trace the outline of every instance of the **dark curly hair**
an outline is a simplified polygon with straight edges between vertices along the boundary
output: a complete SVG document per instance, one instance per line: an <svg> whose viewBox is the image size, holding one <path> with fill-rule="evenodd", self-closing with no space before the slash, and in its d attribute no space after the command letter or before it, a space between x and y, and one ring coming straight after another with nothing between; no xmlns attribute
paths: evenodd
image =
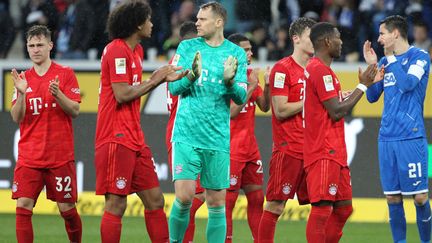
<svg viewBox="0 0 432 243"><path fill-rule="evenodd" d="M139 26L145 23L151 16L152 11L149 5L146 1L142 0L126 0L115 8L110 14L108 18L107 25L108 34L110 39L122 38L121 39L129 37L137 31Z"/></svg>

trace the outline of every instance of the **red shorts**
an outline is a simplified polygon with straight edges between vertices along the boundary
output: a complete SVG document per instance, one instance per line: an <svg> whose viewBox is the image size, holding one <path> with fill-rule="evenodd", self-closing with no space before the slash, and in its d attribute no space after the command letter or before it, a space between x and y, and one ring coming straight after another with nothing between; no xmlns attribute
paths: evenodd
<svg viewBox="0 0 432 243"><path fill-rule="evenodd" d="M286 201L289 199L293 199L296 193L300 205L309 204L308 194L305 175L303 165L303 160L295 158L286 153L279 151L273 151L270 162L269 179L267 187L266 200L269 201Z"/></svg>
<svg viewBox="0 0 432 243"><path fill-rule="evenodd" d="M235 161L231 160L230 165L230 186L227 190L233 191L237 191L245 185L263 185L263 170L262 161L258 160L247 162L243 162Z"/></svg>
<svg viewBox="0 0 432 243"><path fill-rule="evenodd" d="M169 146L167 143L168 157L168 162L171 173L172 173L172 143L169 143ZM199 175L196 181L196 185L195 194L200 194L204 192L205 190L205 189L201 187L200 181L200 177Z"/></svg>
<svg viewBox="0 0 432 243"><path fill-rule="evenodd" d="M38 197L44 186L46 187L47 198L53 201L61 203L73 203L77 202L77 187L75 163L71 161L60 167L43 169L37 168L33 168L22 166L18 163L15 168L14 173L14 179L12 187L12 198L15 199L23 197L32 198L36 202Z"/></svg>
<svg viewBox="0 0 432 243"><path fill-rule="evenodd" d="M148 147L144 147L139 151L134 151L123 145L115 143L108 143L101 146L95 150L96 185L96 195L103 195L107 193L121 195L126 195L148 189L159 187L159 183L154 163L150 149Z"/></svg>
<svg viewBox="0 0 432 243"><path fill-rule="evenodd" d="M318 202L324 200L329 201L352 200L352 191L350 175L350 170L348 166L344 167L334 161L326 159L322 159L324 160L319 160L310 165L305 168L307 185L310 199L311 203Z"/></svg>

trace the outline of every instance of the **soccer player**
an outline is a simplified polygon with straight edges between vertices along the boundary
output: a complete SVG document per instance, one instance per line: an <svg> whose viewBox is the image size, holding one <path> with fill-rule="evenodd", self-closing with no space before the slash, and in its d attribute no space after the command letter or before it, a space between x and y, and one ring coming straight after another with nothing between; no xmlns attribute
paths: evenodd
<svg viewBox="0 0 432 243"><path fill-rule="evenodd" d="M179 100L172 139L173 145L173 178L176 198L172 208L169 220L171 242L182 242L189 220L190 206L195 194L196 179L199 173L202 187L206 189L205 197L209 213L206 234L208 242L224 242L226 233L225 198L226 190L229 186L229 167L230 159L229 155L230 137L229 125L231 100L240 105L246 101L246 55L243 49L224 38L223 31L227 14L222 5L216 2L210 2L200 6L196 24L199 38L181 41L172 63L189 68L191 66L193 71L188 73L186 77L176 82L169 83L169 91L174 95L179 95Z"/></svg>
<svg viewBox="0 0 432 243"><path fill-rule="evenodd" d="M65 225L68 236L70 242L81 242L82 226L80 217L75 206L77 199L77 189L76 172L74 158L74 144L72 122L71 118L78 117L81 98L77 80L72 69L58 64L50 59L50 52L53 47L50 30L45 26L35 25L26 32L27 48L33 67L26 71L19 74L16 69L12 69L12 77L15 87L15 91L12 102L11 115L13 120L19 124L21 134L18 147L18 158L14 173L14 179L12 189L12 198L17 199L16 214L16 236L19 243L33 242L33 231L31 218L35 204L40 193L45 185L48 199L56 202L61 215L65 221Z"/></svg>
<svg viewBox="0 0 432 243"><path fill-rule="evenodd" d="M378 148L381 182L382 187L388 203L389 211L390 225L394 242L406 242L406 223L403 205L403 195L411 195L414 199L417 217L417 224L421 242L430 242L431 236L431 212L428 194L428 146L424 124L423 109L430 68L430 59L426 51L409 45L407 38L408 26L405 18L393 15L383 20L380 25L378 42L383 46L385 56L379 60L378 65L385 67L385 77L367 90L367 100L372 103L377 101L384 92L384 107L378 141ZM377 64L377 56L372 48L370 42L366 41L364 45L364 54L367 64Z"/></svg>
<svg viewBox="0 0 432 243"><path fill-rule="evenodd" d="M270 162L270 174L266 196L267 201L264 212L262 215L259 230L259 242L273 242L275 230L278 218L282 214L288 199L292 199L296 193L300 204L307 204L308 202L303 165L303 121L302 116L304 89L304 82L305 78L304 74L307 63L314 51L312 43L309 37L311 28L315 23L315 21L304 17L298 19L292 23L289 29L289 36L293 43L294 49L293 54L278 61L274 66L270 75L270 86L272 101L272 119L273 141L273 150Z"/></svg>
<svg viewBox="0 0 432 243"><path fill-rule="evenodd" d="M312 205L306 229L306 240L311 243L338 242L342 235L342 230L352 211L352 190L350 180L350 172L347 162L347 155L344 137L344 118L360 99L369 86L373 83L376 75L383 75L374 64L369 65L365 72L359 71L359 83L352 93L344 99L342 95L340 82L330 66L334 58L340 57L342 45L339 31L332 24L324 22L313 25L310 36L316 56L311 58L306 68L305 96L304 101L304 145L304 164L309 200Z"/></svg>
<svg viewBox="0 0 432 243"><path fill-rule="evenodd" d="M195 229L195 215L197 211L203 204L205 200L204 194L204 190L201 186L198 178L196 184L195 194L190 211L190 219L188 227L183 238L183 242L188 243L193 241ZM166 130L166 140L165 140L168 152L168 162L171 169L172 169L172 142L171 144L172 131L176 114L178 101L178 96L173 96L169 91L167 85L167 103L169 114L169 119ZM190 21L186 21L180 25L179 35L181 40L185 40L197 37L197 30L194 22Z"/></svg>
<svg viewBox="0 0 432 243"><path fill-rule="evenodd" d="M145 207L144 213L147 231L152 242L168 242L168 231L166 215L163 210L164 200L155 170L150 149L145 142L140 122L140 97L149 92L163 82L175 80L184 76L187 72L174 73L182 67L164 66L154 71L148 80L141 82L142 70L143 49L139 43L142 39L151 36L152 24L150 19L151 9L146 1L140 0L124 1L114 9L109 16L107 25L109 34L112 41L105 47L101 62L101 81L95 143L96 195L105 195L105 209L100 227L102 242L119 242L121 233L121 220L127 205L127 195L133 193L138 195Z"/></svg>
<svg viewBox="0 0 432 243"><path fill-rule="evenodd" d="M247 215L248 223L254 239L258 240L258 227L262 212L264 197L262 185L263 181L263 171L261 158L255 135L255 108L257 104L261 111L267 112L270 107L270 93L268 79L269 72L268 68L264 76L265 80L264 91L258 84L258 79L259 69L247 69L248 85L246 103L242 105L238 105L231 101L230 115L231 119L230 126L231 137L230 142L230 186L227 191L226 200L227 234L225 242L232 242L233 235L232 222L232 212L239 194L240 189L244 190L247 200ZM243 48L247 56L247 64L250 65L253 53L251 43L247 37L238 33L229 36L227 39Z"/></svg>

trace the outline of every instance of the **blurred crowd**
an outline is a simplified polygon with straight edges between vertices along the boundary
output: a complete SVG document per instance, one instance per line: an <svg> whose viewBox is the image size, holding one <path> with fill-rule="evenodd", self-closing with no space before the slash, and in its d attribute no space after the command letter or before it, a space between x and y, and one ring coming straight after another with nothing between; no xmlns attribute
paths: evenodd
<svg viewBox="0 0 432 243"><path fill-rule="evenodd" d="M377 55L382 55L382 49L377 46L378 30L380 21L389 15L399 14L406 17L410 27L409 42L432 53L432 0L218 0L228 9L228 22L225 28L226 36L235 32L245 33L251 40L253 47L254 57L262 61L274 61L291 54L292 48L288 35L288 29L291 22L301 16L309 17L319 21L331 22L339 28L343 44L343 55L339 61L355 62L363 60L362 53L362 46L365 40L373 40L374 50L381 50ZM22 48L22 56L26 58L25 43L25 33L29 27L35 24L43 24L48 26L54 33L53 39L55 46L52 54L55 59L94 59L99 58L105 45L109 41L105 28L106 21L110 11L123 0L0 0L0 58L7 58L12 45L17 38L21 38ZM165 59L173 54L179 42L179 27L181 23L187 20L195 21L197 12L200 5L209 1L203 0L148 0L153 10L152 16L153 30L151 39L145 40L143 44L146 51L146 60ZM15 7L16 11L10 11L10 7Z"/></svg>

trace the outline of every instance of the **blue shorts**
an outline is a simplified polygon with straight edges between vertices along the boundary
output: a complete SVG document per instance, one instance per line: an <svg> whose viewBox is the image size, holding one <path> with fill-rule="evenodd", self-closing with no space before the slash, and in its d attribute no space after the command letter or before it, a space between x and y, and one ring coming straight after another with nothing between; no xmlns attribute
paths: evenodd
<svg viewBox="0 0 432 243"><path fill-rule="evenodd" d="M378 148L380 171L382 187L385 195L392 195L396 194L409 195L424 193L428 192L428 146L426 138L418 138L414 139L397 141L378 141Z"/></svg>

